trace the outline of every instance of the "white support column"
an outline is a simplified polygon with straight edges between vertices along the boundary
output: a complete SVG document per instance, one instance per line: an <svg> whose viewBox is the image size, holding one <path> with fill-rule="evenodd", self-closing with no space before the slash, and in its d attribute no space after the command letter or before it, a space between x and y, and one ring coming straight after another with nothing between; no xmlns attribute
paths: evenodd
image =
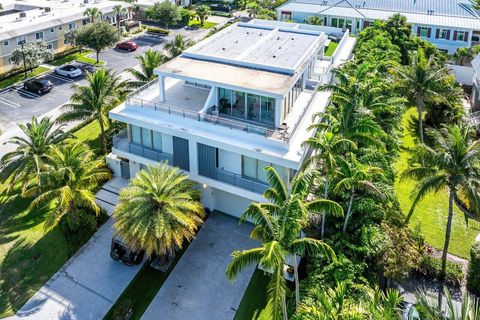
<svg viewBox="0 0 480 320"><path fill-rule="evenodd" d="M197 142L193 140L189 140L188 142L189 146L189 153L190 175L195 176L199 175L198 174L198 167Z"/></svg>
<svg viewBox="0 0 480 320"><path fill-rule="evenodd" d="M282 106L283 101L283 97L280 97L278 95L275 99L275 127L279 127L281 124Z"/></svg>
<svg viewBox="0 0 480 320"><path fill-rule="evenodd" d="M165 93L165 77L162 75L160 75L159 78L159 94L160 102L165 102L166 98Z"/></svg>

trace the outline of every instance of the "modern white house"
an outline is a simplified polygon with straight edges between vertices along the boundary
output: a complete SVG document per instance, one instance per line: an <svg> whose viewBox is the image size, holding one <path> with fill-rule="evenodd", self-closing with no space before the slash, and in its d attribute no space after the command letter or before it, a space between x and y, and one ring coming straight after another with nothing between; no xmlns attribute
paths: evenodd
<svg viewBox="0 0 480 320"><path fill-rule="evenodd" d="M376 20L386 20L394 14L399 13L406 16L408 22L413 25L413 32L435 45L440 49L451 54L455 53L458 48L480 44L480 11L474 9L472 0L289 0L288 2L277 8L277 20L303 22L311 16L319 16L323 21L323 25L348 29L354 34L357 34Z"/></svg>
<svg viewBox="0 0 480 320"><path fill-rule="evenodd" d="M314 114L323 111L329 100L330 93L316 90L319 85L331 81L331 70L351 57L355 41L347 32L342 34L340 29L274 21L254 20L248 23L237 23L194 45L175 58L155 69L159 79L131 94L125 103L110 111L110 118L127 124L127 130L114 137L112 153L107 156L107 162L117 176L132 177L147 165L165 161L184 170L202 191L202 202L206 207L239 216L252 201L264 201L262 194L266 189L267 183L264 168L270 166L276 167L288 184L310 153L302 143L315 132L308 130ZM330 33L342 36L333 55L326 58L324 52Z"/></svg>

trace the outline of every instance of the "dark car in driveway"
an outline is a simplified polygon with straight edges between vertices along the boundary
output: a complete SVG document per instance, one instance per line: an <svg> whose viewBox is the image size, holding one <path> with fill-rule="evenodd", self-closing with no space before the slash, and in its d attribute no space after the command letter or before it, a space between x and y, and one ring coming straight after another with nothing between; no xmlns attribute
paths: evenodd
<svg viewBox="0 0 480 320"><path fill-rule="evenodd" d="M131 51L135 51L138 47L138 45L133 41L124 41L126 42L121 42L116 45L117 50L118 49L125 50L130 52Z"/></svg>
<svg viewBox="0 0 480 320"><path fill-rule="evenodd" d="M36 93L40 94L44 94L49 92L52 90L53 86L52 82L48 80L42 79L35 79L24 82L23 86L25 90Z"/></svg>
<svg viewBox="0 0 480 320"><path fill-rule="evenodd" d="M131 249L120 236L117 235L112 238L110 255L113 260L118 261L122 261L126 265L130 266L135 264L139 264L143 261L144 255L144 251L136 251Z"/></svg>

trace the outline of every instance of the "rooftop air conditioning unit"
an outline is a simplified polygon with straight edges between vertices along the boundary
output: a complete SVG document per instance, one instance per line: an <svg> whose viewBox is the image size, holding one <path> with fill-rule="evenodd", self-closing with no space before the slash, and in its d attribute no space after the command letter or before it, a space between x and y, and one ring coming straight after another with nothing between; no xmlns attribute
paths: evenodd
<svg viewBox="0 0 480 320"><path fill-rule="evenodd" d="M83 0L84 5L85 4L88 4L89 2L89 0Z"/></svg>
<svg viewBox="0 0 480 320"><path fill-rule="evenodd" d="M19 15L20 18L26 18L26 12L20 12Z"/></svg>
<svg viewBox="0 0 480 320"><path fill-rule="evenodd" d="M45 13L51 12L51 7L45 7L44 10Z"/></svg>

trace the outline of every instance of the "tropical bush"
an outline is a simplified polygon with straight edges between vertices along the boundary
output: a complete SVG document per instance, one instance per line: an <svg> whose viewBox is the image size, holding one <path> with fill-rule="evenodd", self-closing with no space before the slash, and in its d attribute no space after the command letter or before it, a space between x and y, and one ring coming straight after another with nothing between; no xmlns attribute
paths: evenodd
<svg viewBox="0 0 480 320"><path fill-rule="evenodd" d="M441 266L442 260L426 254L422 256L418 272L424 276L428 279L435 280L439 280L441 273ZM460 285L462 281L464 276L462 266L460 263L456 263L451 261L447 261L446 273L445 278L447 284L458 286Z"/></svg>
<svg viewBox="0 0 480 320"><path fill-rule="evenodd" d="M157 27L152 27L150 26L146 28L147 32L162 35L168 35L170 34L170 30L166 29L159 28Z"/></svg>
<svg viewBox="0 0 480 320"><path fill-rule="evenodd" d="M467 282L467 286L468 290L477 296L480 296L480 242L475 242L472 246L470 253L470 259L466 278Z"/></svg>

